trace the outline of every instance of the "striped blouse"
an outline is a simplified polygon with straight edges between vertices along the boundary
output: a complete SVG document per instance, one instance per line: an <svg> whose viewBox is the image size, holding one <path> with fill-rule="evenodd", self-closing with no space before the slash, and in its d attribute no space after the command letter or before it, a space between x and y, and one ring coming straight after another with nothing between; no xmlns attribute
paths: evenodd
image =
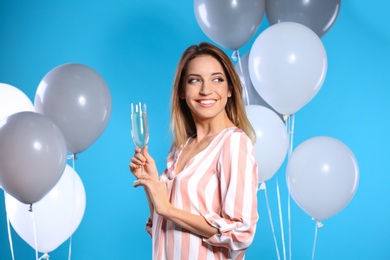
<svg viewBox="0 0 390 260"><path fill-rule="evenodd" d="M244 132L236 127L226 129L219 133L205 149L190 160L180 173L175 173L175 166L181 153L182 149L172 146L167 159L167 168L159 179L167 184L170 201L173 206L204 217L209 224L218 229L219 233L209 238L204 238L186 231L177 226L172 222L161 217L155 211L153 220L147 223L147 230L153 239L153 259L166 260L207 259L244 259L246 250L253 241L258 218L257 205L257 187L258 183L257 166L254 155L254 150L252 142Z"/></svg>

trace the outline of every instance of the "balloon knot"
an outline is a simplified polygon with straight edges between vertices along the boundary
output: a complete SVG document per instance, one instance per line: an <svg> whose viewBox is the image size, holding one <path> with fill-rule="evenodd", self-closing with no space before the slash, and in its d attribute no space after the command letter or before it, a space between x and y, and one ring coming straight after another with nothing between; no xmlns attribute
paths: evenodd
<svg viewBox="0 0 390 260"><path fill-rule="evenodd" d="M322 222L319 220L315 221L317 222L317 228L322 228L324 226Z"/></svg>
<svg viewBox="0 0 390 260"><path fill-rule="evenodd" d="M234 50L231 57L233 61L237 61L239 54L238 50Z"/></svg>
<svg viewBox="0 0 390 260"><path fill-rule="evenodd" d="M32 204L30 204L29 208L29 212L32 212L33 211L32 206Z"/></svg>
<svg viewBox="0 0 390 260"><path fill-rule="evenodd" d="M44 259L49 259L50 257L48 253L44 253L39 259L39 260Z"/></svg>
<svg viewBox="0 0 390 260"><path fill-rule="evenodd" d="M258 190L266 190L266 186L265 182L261 182L260 186L259 186Z"/></svg>
<svg viewBox="0 0 390 260"><path fill-rule="evenodd" d="M76 160L78 159L77 154L70 153L67 155L67 159L69 160L73 159Z"/></svg>

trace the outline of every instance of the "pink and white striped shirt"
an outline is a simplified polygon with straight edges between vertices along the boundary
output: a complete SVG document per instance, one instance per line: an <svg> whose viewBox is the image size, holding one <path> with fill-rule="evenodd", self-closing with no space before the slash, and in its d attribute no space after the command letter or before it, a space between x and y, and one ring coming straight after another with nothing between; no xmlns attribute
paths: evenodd
<svg viewBox="0 0 390 260"><path fill-rule="evenodd" d="M147 229L153 240L153 259L163 260L210 259L244 259L246 250L253 241L258 218L257 205L257 187L258 183L257 166L252 142L244 132L236 127L226 129L219 133L205 149L190 160L180 173L175 173L175 167L181 153L182 149L172 146L167 159L167 168L159 179L167 184L170 201L174 207L202 216L214 227L218 228L219 233L207 239L191 233L178 227L172 222L161 217L155 211L153 220L148 222Z"/></svg>

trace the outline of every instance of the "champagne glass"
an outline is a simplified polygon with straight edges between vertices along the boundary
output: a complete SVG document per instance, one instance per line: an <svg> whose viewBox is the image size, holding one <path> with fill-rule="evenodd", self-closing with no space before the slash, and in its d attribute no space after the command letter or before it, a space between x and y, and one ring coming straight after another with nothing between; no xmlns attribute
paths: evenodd
<svg viewBox="0 0 390 260"><path fill-rule="evenodd" d="M149 133L147 115L147 108L145 103L138 102L140 103L132 103L131 106L131 117L132 125L131 130L132 138L134 142L134 144L142 149L148 143L149 137Z"/></svg>
<svg viewBox="0 0 390 260"><path fill-rule="evenodd" d="M135 145L141 148L141 152L145 145L147 145L149 138L149 132L147 116L147 108L145 103L137 102L139 103L131 103L131 133L133 141ZM143 166L142 168L142 175L143 173Z"/></svg>

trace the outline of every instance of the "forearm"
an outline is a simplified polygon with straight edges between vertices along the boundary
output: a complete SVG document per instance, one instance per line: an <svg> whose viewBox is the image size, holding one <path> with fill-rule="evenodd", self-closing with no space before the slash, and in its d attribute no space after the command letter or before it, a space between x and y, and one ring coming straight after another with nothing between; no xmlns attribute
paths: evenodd
<svg viewBox="0 0 390 260"><path fill-rule="evenodd" d="M153 220L154 208L154 207L149 194L145 188L145 192L147 199L149 208L149 212L150 212L149 218Z"/></svg>
<svg viewBox="0 0 390 260"><path fill-rule="evenodd" d="M192 233L196 234L205 238L208 238L218 233L218 229L212 226L205 220L203 216L196 215L186 211L178 209L172 206L167 209L163 216L164 218L168 219L173 222L177 225L186 230Z"/></svg>

